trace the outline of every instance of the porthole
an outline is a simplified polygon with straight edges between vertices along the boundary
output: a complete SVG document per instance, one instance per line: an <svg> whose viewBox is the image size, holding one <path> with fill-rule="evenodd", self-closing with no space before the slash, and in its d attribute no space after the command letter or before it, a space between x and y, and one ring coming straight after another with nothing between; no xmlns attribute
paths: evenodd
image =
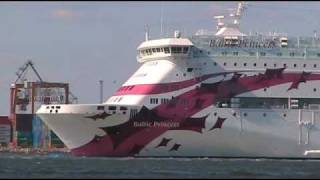
<svg viewBox="0 0 320 180"><path fill-rule="evenodd" d="M257 65L258 64L254 63L253 66L256 67Z"/></svg>
<svg viewBox="0 0 320 180"><path fill-rule="evenodd" d="M178 74L175 75L178 76Z"/></svg>
<svg viewBox="0 0 320 180"><path fill-rule="evenodd" d="M264 63L264 67L268 66L267 65L267 63Z"/></svg>
<svg viewBox="0 0 320 180"><path fill-rule="evenodd" d="M247 66L247 63L245 63L242 65Z"/></svg>
<svg viewBox="0 0 320 180"><path fill-rule="evenodd" d="M313 67L316 68L317 66L317 64L314 64Z"/></svg>
<svg viewBox="0 0 320 180"><path fill-rule="evenodd" d="M297 64L294 64L294 68L297 67Z"/></svg>
<svg viewBox="0 0 320 180"><path fill-rule="evenodd" d="M217 64L216 62L213 63L215 67Z"/></svg>
<svg viewBox="0 0 320 180"><path fill-rule="evenodd" d="M265 87L264 89L265 93L267 90Z"/></svg>
<svg viewBox="0 0 320 180"><path fill-rule="evenodd" d="M278 66L276 65L278 64L274 64L274 67Z"/></svg>
<svg viewBox="0 0 320 180"><path fill-rule="evenodd" d="M236 113L233 113L233 116L236 117Z"/></svg>
<svg viewBox="0 0 320 180"><path fill-rule="evenodd" d="M237 66L237 63L234 63L234 66Z"/></svg>
<svg viewBox="0 0 320 180"><path fill-rule="evenodd" d="M217 113L215 111L214 116L217 116Z"/></svg>
<svg viewBox="0 0 320 180"><path fill-rule="evenodd" d="M306 67L306 64L304 64L303 67Z"/></svg>
<svg viewBox="0 0 320 180"><path fill-rule="evenodd" d="M318 89L314 88L313 91L316 92L317 90Z"/></svg>
<svg viewBox="0 0 320 180"><path fill-rule="evenodd" d="M285 118L287 116L285 112L283 115Z"/></svg>
<svg viewBox="0 0 320 180"><path fill-rule="evenodd" d="M184 78L186 75L186 73L183 73Z"/></svg>
<svg viewBox="0 0 320 180"><path fill-rule="evenodd" d="M56 113L58 113L58 110L55 110Z"/></svg>
<svg viewBox="0 0 320 180"><path fill-rule="evenodd" d="M242 114L246 117L247 115L247 113Z"/></svg>
<svg viewBox="0 0 320 180"><path fill-rule="evenodd" d="M228 65L226 64L228 63L224 62L224 66Z"/></svg>
<svg viewBox="0 0 320 180"><path fill-rule="evenodd" d="M266 113L263 113L263 117L266 117Z"/></svg>
<svg viewBox="0 0 320 180"><path fill-rule="evenodd" d="M283 68L284 66L286 69L287 65L288 64L283 64Z"/></svg>

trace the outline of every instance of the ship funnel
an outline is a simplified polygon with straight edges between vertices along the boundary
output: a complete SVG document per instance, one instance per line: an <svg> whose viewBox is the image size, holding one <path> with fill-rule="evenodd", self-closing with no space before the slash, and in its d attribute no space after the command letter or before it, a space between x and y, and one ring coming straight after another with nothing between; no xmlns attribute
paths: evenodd
<svg viewBox="0 0 320 180"><path fill-rule="evenodd" d="M180 38L181 36L181 32L177 30L174 32L174 37L176 38Z"/></svg>

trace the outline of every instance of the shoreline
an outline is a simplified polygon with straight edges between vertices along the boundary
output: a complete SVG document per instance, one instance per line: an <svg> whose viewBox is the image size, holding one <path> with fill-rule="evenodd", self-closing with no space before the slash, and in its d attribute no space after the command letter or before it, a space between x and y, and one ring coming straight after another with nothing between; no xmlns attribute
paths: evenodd
<svg viewBox="0 0 320 180"><path fill-rule="evenodd" d="M53 153L63 154L68 155L70 154L70 150L66 148L58 148L46 149L42 149L24 148L7 148L1 147L0 150L0 156L1 154L10 153L14 154L31 155L47 155Z"/></svg>

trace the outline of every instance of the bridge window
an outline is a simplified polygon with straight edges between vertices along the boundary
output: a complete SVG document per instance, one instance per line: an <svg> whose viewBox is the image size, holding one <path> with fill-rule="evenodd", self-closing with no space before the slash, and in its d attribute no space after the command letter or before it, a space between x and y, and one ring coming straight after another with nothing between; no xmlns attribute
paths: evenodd
<svg viewBox="0 0 320 180"><path fill-rule="evenodd" d="M238 56L238 52L233 52L234 57L235 56Z"/></svg>
<svg viewBox="0 0 320 180"><path fill-rule="evenodd" d="M278 55L276 56L282 56L282 53L280 52L276 54Z"/></svg>
<svg viewBox="0 0 320 180"><path fill-rule="evenodd" d="M146 49L147 55L152 55L152 53L151 49L147 49L147 51Z"/></svg>
<svg viewBox="0 0 320 180"><path fill-rule="evenodd" d="M171 47L172 54L173 53L182 53L182 48L180 47Z"/></svg>
<svg viewBox="0 0 320 180"><path fill-rule="evenodd" d="M164 49L164 53L167 54L171 53L170 52L170 51L169 47L165 47Z"/></svg>
<svg viewBox="0 0 320 180"><path fill-rule="evenodd" d="M290 52L289 56L290 54L290 56L294 56L294 52Z"/></svg>
<svg viewBox="0 0 320 180"><path fill-rule="evenodd" d="M116 110L116 106L109 106L108 109L111 110Z"/></svg>
<svg viewBox="0 0 320 180"><path fill-rule="evenodd" d="M120 110L127 110L127 107L121 106L120 105Z"/></svg>
<svg viewBox="0 0 320 180"><path fill-rule="evenodd" d="M183 53L186 54L188 51L188 47L184 47L183 49Z"/></svg>
<svg viewBox="0 0 320 180"><path fill-rule="evenodd" d="M97 106L97 110L104 110L104 106Z"/></svg>

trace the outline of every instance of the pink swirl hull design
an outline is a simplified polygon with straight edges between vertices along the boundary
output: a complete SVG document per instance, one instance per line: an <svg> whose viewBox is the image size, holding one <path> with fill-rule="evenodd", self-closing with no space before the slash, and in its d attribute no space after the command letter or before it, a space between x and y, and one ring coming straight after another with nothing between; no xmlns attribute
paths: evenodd
<svg viewBox="0 0 320 180"><path fill-rule="evenodd" d="M70 150L74 155L85 156L133 156L137 154L149 143L161 135L169 130L188 130L200 133L205 126L205 121L209 114L203 117L197 118L190 118L195 114L212 105L220 98L231 98L239 94L291 82L291 84L288 90L297 89L300 83L315 80L320 80L320 74L313 74L304 72L300 73L283 73L284 68L277 69L267 69L264 74L253 76L241 77L241 74L235 73L234 77L229 80L222 81L210 84L203 84L199 87L184 93L172 99L169 104L162 104L150 110L143 106L139 113L133 118L123 124L102 129L108 132L106 136L94 138L91 142L81 147ZM152 124L163 123L176 123L178 127L147 127L149 126L137 127L136 124L147 122ZM207 129L213 130L216 128L223 128L223 123L228 120L223 117L218 117L214 126ZM183 148L183 144L177 144L170 150L178 151ZM185 99L189 99L189 103L185 104L178 103ZM165 141L158 144L165 144Z"/></svg>

